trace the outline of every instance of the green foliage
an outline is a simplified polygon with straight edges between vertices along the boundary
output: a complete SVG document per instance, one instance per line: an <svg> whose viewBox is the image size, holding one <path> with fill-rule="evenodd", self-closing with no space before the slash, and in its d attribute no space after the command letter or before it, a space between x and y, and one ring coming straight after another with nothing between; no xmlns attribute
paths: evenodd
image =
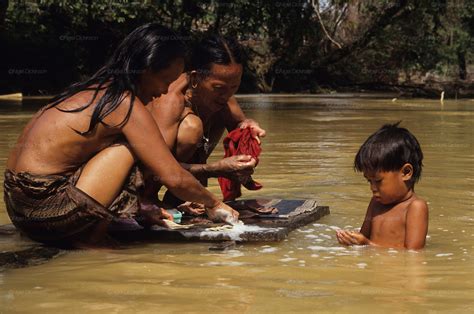
<svg viewBox="0 0 474 314"><path fill-rule="evenodd" d="M109 0L39 0L35 1L11 0L4 18L0 35L5 48L5 57L0 65L2 80L8 82L8 86L0 86L5 91L21 90L27 93L37 93L42 90L53 93L95 71L124 36L137 26L150 22L157 22L173 28L185 35L194 38L197 33L209 30L237 36L245 47L248 57L242 91L283 91L290 92L319 90L321 86L333 87L362 83L376 83L393 84L400 83L400 74L404 74L408 81L414 73L423 74L430 71L437 71L452 79L465 78L467 69L472 62L474 26L474 3L469 0L324 0L298 0L292 1L274 0L206 0L202 1L184 0L113 1ZM8 69L45 69L43 76L5 75Z"/></svg>

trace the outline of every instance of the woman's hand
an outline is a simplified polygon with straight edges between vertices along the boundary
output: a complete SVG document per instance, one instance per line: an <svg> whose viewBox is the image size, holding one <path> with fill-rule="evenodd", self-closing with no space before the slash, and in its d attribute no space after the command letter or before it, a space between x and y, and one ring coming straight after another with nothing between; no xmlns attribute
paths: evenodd
<svg viewBox="0 0 474 314"><path fill-rule="evenodd" d="M140 204L139 216L143 219L139 223L145 226L150 226L155 225L166 226L163 220L165 219L173 221L173 216L169 213L163 208L155 204L145 203Z"/></svg>
<svg viewBox="0 0 474 314"><path fill-rule="evenodd" d="M233 179L236 178L247 178L253 174L256 164L256 160L249 155L238 155L225 158L214 163L211 166L214 170L215 175L219 177L224 177Z"/></svg>
<svg viewBox="0 0 474 314"><path fill-rule="evenodd" d="M252 137L256 139L259 144L261 143L260 138L261 137L265 137L266 133L266 131L260 127L260 125L255 121L251 119L246 119L239 123L238 127L242 128L243 129L250 127L251 131Z"/></svg>
<svg viewBox="0 0 474 314"><path fill-rule="evenodd" d="M362 233L353 231L343 230L337 230L336 232L336 236L339 243L345 245L368 245L370 244L370 240L365 237Z"/></svg>
<svg viewBox="0 0 474 314"><path fill-rule="evenodd" d="M212 208L206 208L206 210L208 217L212 220L217 222L220 221L225 222L232 225L238 224L239 213L233 209L229 206L222 202L216 206Z"/></svg>

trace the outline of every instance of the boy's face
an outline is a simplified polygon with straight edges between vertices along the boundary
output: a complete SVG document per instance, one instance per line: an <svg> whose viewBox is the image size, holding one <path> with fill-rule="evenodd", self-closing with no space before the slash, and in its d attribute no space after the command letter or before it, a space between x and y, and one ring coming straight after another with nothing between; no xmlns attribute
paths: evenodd
<svg viewBox="0 0 474 314"><path fill-rule="evenodd" d="M405 164L399 171L392 171L364 172L364 176L368 181L375 200L382 204L390 204L402 201L410 190L407 184L411 178L413 173L413 168L411 164Z"/></svg>

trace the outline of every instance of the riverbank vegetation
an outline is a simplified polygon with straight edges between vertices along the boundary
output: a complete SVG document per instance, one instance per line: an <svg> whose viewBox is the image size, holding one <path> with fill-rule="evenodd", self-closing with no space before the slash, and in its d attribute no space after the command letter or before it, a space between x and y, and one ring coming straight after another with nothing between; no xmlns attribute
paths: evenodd
<svg viewBox="0 0 474 314"><path fill-rule="evenodd" d="M125 35L139 25L149 22L158 22L173 28L191 45L204 31L217 31L239 37L246 50L246 68L240 92L307 92L311 93L348 90L395 90L407 95L435 96L444 90L447 96L466 96L474 94L473 52L474 44L474 2L466 0L401 0L397 1L377 0L311 0L289 1L255 0L219 1L211 0L197 1L187 0L165 1L55 0L24 1L18 0L0 1L0 39L3 57L0 63L0 93L22 92L31 95L56 93L67 85L93 73Z"/></svg>

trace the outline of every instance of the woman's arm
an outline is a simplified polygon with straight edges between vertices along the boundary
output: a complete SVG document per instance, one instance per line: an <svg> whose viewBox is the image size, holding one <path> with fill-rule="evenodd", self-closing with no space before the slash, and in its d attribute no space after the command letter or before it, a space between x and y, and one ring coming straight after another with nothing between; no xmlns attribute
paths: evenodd
<svg viewBox="0 0 474 314"><path fill-rule="evenodd" d="M219 208L224 208L236 218L239 214L220 201L211 193L207 190L188 172L182 168L172 155L161 134L156 123L149 112L137 98L127 123L122 127L122 131L130 145L132 150L145 166L149 168L171 192L180 198L189 201L201 203L205 205L207 209L212 209L208 214L215 219L215 211ZM118 108L123 112L128 109L127 101Z"/></svg>

